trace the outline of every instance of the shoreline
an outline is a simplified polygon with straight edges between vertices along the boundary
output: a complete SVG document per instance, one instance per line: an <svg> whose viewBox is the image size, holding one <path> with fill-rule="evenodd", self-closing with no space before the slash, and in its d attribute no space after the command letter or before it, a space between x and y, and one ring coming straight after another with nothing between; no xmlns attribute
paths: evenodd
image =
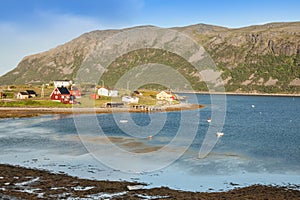
<svg viewBox="0 0 300 200"><path fill-rule="evenodd" d="M300 94L294 94L276 93L253 93L231 92L208 92L204 91L194 92L193 91L189 92L182 92L178 91L180 92L176 92L174 93L189 94L204 94L221 95L228 95L245 96L263 96L286 97L300 97Z"/></svg>
<svg viewBox="0 0 300 200"><path fill-rule="evenodd" d="M57 199L61 198L65 199L70 198L78 199L83 198L98 199L102 198L117 199L174 199L242 199L246 198L255 199L299 199L300 195L299 186L290 187L263 185L254 185L246 187L237 187L229 191L209 192L194 192L171 189L163 186L157 188L143 189L146 184L137 182L100 180L92 180L75 177L62 173L54 173L44 170L27 168L23 167L4 164L0 164L0 198L7 199L38 199L42 198L47 199ZM132 190L132 186L138 187L142 189Z"/></svg>
<svg viewBox="0 0 300 200"><path fill-rule="evenodd" d="M164 106L161 110L156 110L150 111L138 109L128 108L73 108L41 107L0 107L0 118L16 118L33 117L42 115L53 114L68 114L66 115L75 114L107 114L111 113L134 112L169 112L186 110L190 110L199 109L204 107L203 105L193 104L183 104L179 105Z"/></svg>

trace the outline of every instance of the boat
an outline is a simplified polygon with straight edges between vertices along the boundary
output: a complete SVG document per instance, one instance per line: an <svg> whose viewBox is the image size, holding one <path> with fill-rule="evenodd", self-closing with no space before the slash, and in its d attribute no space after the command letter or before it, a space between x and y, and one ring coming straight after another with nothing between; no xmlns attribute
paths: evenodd
<svg viewBox="0 0 300 200"><path fill-rule="evenodd" d="M121 120L118 122L123 123L127 123L129 121L127 120Z"/></svg>
<svg viewBox="0 0 300 200"><path fill-rule="evenodd" d="M219 138L223 136L225 134L222 132L217 132L216 134L217 138Z"/></svg>

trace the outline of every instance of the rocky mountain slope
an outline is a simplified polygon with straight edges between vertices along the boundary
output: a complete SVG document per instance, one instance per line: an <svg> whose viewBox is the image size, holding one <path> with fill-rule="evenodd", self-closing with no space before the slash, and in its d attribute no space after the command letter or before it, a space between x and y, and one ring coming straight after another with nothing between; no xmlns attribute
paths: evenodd
<svg viewBox="0 0 300 200"><path fill-rule="evenodd" d="M190 26L172 28L189 35L205 48L222 73L222 77L225 83L226 90L235 92L294 93L300 92L300 22L291 22L287 23L273 23L234 29L203 24L199 24ZM73 79L82 63L95 48L95 47L109 36L123 30L107 30L105 31L95 31L81 35L81 36L65 44L45 52L25 57L16 68L0 78L0 85L22 84L26 83L39 84L51 81L57 79ZM104 81L111 87L113 87L114 81L122 73L126 67L133 67L141 64L154 62L159 63L164 63L174 67L181 72L186 72L186 76L191 82L195 90L207 90L201 79L196 79L191 75L195 72L185 69L189 68L188 63L169 53L165 54L157 50L140 50L131 54L125 55L113 62L103 76ZM182 66L177 64L182 62Z"/></svg>

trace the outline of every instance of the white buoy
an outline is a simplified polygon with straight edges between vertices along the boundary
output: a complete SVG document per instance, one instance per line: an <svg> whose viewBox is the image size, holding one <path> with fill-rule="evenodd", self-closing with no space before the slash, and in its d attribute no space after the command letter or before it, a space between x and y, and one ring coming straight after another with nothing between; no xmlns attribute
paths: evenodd
<svg viewBox="0 0 300 200"><path fill-rule="evenodd" d="M253 105L250 107L255 108L255 105L251 104Z"/></svg>

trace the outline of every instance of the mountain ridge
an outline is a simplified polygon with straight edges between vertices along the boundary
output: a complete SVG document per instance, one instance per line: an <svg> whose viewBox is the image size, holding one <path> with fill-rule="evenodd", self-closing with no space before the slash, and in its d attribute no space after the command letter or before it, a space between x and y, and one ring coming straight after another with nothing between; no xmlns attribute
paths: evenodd
<svg viewBox="0 0 300 200"><path fill-rule="evenodd" d="M259 92L270 93L283 92L296 93L300 91L300 49L300 22L275 22L262 25L255 25L239 28L229 28L205 24L198 24L181 27L174 27L170 29L182 32L188 35L204 47L221 71L225 84L226 91L247 92ZM113 34L129 29L134 29L145 26L139 26L123 29L99 30L91 31L47 51L24 57L15 69L0 77L0 85L23 84L39 84L57 79L73 79L82 63L95 48L100 43ZM200 87L195 90L201 90L206 89Z"/></svg>

